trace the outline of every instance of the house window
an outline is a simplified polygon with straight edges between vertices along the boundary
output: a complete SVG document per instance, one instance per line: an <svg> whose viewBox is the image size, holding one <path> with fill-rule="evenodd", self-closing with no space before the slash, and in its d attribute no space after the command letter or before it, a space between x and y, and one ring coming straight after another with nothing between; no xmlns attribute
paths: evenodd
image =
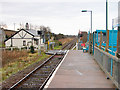
<svg viewBox="0 0 120 90"><path fill-rule="evenodd" d="M26 46L26 41L24 39L23 44L23 46Z"/></svg>
<svg viewBox="0 0 120 90"><path fill-rule="evenodd" d="M39 41L39 40L37 40L36 43L37 46Z"/></svg>
<svg viewBox="0 0 120 90"><path fill-rule="evenodd" d="M34 42L37 46L39 42L39 39L34 39Z"/></svg>

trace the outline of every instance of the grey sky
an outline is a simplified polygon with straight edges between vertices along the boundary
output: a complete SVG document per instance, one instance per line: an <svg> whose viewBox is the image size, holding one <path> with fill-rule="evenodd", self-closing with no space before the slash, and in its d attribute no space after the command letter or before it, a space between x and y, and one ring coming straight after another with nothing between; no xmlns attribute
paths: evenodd
<svg viewBox="0 0 120 90"><path fill-rule="evenodd" d="M1 15L2 13L1 22L2 22L6 23L8 26L8 28L13 29L13 23L16 23L16 27L19 28L19 23L27 23L25 22L31 23L34 25L41 25L48 26L51 28L52 32L58 33L71 34L77 34L79 30L79 29L83 31L88 31L90 28L90 13L81 13L81 10L85 9L94 11L93 12L93 31L95 31L97 29L105 29L105 1L107 0L59 0L37 0L2 0L1 2L0 0L1 8ZM109 29L111 29L112 25L112 19L117 17L118 5L118 1L120 0L108 0L109 2Z"/></svg>

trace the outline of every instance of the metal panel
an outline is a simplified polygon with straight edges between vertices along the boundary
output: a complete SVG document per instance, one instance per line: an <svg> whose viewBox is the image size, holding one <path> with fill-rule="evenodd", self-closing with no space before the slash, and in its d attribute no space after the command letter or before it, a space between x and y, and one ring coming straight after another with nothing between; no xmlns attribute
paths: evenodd
<svg viewBox="0 0 120 90"><path fill-rule="evenodd" d="M95 52L94 57L95 59L100 66L102 70L103 68L103 70L110 78L117 87L120 88L120 59L119 59L116 57L102 50L95 46L94 49L94 54Z"/></svg>

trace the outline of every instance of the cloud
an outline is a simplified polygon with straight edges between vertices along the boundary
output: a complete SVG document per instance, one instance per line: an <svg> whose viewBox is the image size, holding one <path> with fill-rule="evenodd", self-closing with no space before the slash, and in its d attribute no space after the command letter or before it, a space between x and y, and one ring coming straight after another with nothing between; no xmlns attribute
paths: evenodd
<svg viewBox="0 0 120 90"><path fill-rule="evenodd" d="M66 0L30 0L28 3L28 0L2 0L0 4L3 6L1 6L2 10L2 16L1 20L9 25L10 28L13 28L13 23L17 23L16 24L18 28L20 22L25 23L27 22L38 25L43 25L51 27L52 31L56 33L73 34L77 34L79 29L85 31L89 31L90 27L90 13L82 13L81 10L85 9L94 11L93 12L93 30L100 29L105 29L105 3L106 0ZM117 16L117 1L119 0L109 0L109 28L111 28L112 18L118 17Z"/></svg>
<svg viewBox="0 0 120 90"><path fill-rule="evenodd" d="M107 0L1 0L0 2L48 2L46 3L55 2L59 2L57 3L64 2L97 2L97 3L101 2L105 2ZM109 2L118 2L120 0L109 0Z"/></svg>

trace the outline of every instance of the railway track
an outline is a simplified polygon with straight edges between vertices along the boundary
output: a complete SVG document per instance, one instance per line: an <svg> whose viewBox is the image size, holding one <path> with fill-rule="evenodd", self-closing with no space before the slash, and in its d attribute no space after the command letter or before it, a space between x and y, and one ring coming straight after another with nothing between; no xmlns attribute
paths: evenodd
<svg viewBox="0 0 120 90"><path fill-rule="evenodd" d="M65 44L62 48L62 50L67 50L71 49L75 46L77 39L76 38L70 42Z"/></svg>
<svg viewBox="0 0 120 90"><path fill-rule="evenodd" d="M9 88L9 90L16 89L14 90L21 89L33 89L42 90L53 73L56 68L62 60L64 57L64 55L59 55L55 54L53 55L45 61L40 65L37 67L32 71L24 77L19 81ZM70 42L65 45L62 49L68 49L66 50L70 49L74 46L76 41L74 40Z"/></svg>
<svg viewBox="0 0 120 90"><path fill-rule="evenodd" d="M43 89L46 82L47 82L54 71L55 69L59 64L62 60L64 56L65 55L57 55L55 54L53 55L48 59L40 65L37 67L23 78L18 82L11 87L10 86L9 90L16 89L24 89L22 88L26 89L24 88L29 89L30 89L30 88L42 90Z"/></svg>

